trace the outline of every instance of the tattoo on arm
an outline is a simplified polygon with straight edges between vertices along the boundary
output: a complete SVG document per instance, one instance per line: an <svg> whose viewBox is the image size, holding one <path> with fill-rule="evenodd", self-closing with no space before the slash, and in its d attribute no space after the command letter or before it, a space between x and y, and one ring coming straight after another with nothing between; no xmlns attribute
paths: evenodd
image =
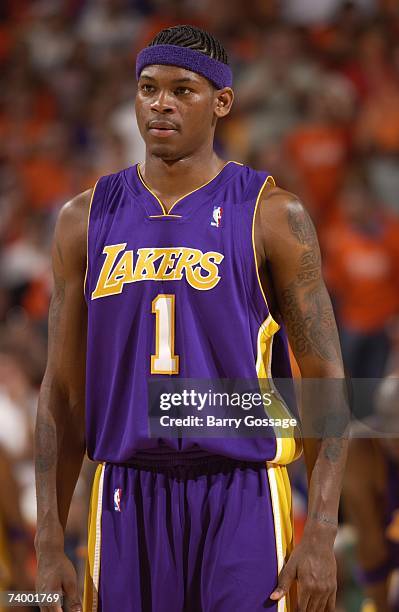
<svg viewBox="0 0 399 612"><path fill-rule="evenodd" d="M299 302L296 289L297 280L286 287L282 294L282 301L281 305L285 321L289 330L295 353L300 356L305 356L313 351L321 358L326 361L334 361L338 354L338 342L335 324L331 309L330 302L323 286L306 292L303 298L303 306Z"/></svg>
<svg viewBox="0 0 399 612"><path fill-rule="evenodd" d="M305 211L299 211L288 210L288 224L292 234L302 246L307 248L300 257L298 273L295 280L288 285L282 292L280 306L289 331L295 353L300 356L305 356L313 351L322 359L326 361L335 361L339 353L339 345L335 322L329 297L321 277L321 258L315 230L311 220Z"/></svg>
<svg viewBox="0 0 399 612"><path fill-rule="evenodd" d="M325 441L323 444L324 458L333 463L337 463L341 458L342 454L344 450L344 439L340 438L333 438Z"/></svg>
<svg viewBox="0 0 399 612"><path fill-rule="evenodd" d="M307 251L301 256L300 267L297 279L297 285L305 285L320 278L320 271L321 261L320 252L318 248L311 251Z"/></svg>
<svg viewBox="0 0 399 612"><path fill-rule="evenodd" d="M300 244L313 248L317 243L317 238L314 226L309 216L305 211L301 211L301 214L289 208L288 213L288 224L291 232L296 238Z"/></svg>
<svg viewBox="0 0 399 612"><path fill-rule="evenodd" d="M315 512L311 514L310 518L318 523L331 525L337 527L338 523L337 519L334 518L327 515L323 513L317 513Z"/></svg>

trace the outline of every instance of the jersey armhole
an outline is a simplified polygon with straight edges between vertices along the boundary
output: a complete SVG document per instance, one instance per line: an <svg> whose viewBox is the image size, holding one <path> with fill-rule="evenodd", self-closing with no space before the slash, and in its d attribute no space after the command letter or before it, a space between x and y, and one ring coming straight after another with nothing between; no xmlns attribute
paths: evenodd
<svg viewBox="0 0 399 612"><path fill-rule="evenodd" d="M92 205L96 189L98 183L98 179L93 188L92 194L90 200L87 220L86 239L86 266L83 287L83 293L86 300L86 286L88 273L89 263L89 233L90 217Z"/></svg>
<svg viewBox="0 0 399 612"><path fill-rule="evenodd" d="M276 322L271 313L265 293L260 278L257 257L255 242L255 225L256 215L258 208L265 186L269 184L275 187L276 183L272 175L268 175L261 186L259 190L254 208L252 222L252 242L253 256L255 271L259 289L264 301L272 322L274 322L277 327L277 331L281 326Z"/></svg>

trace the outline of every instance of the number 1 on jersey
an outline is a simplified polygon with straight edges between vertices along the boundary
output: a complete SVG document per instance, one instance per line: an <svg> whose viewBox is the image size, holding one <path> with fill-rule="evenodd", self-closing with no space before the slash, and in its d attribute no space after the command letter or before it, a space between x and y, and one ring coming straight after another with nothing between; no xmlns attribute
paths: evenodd
<svg viewBox="0 0 399 612"><path fill-rule="evenodd" d="M151 374L178 374L179 370L179 356L174 354L175 344L175 295L171 294L159 294L152 302L152 313L156 315L156 326L155 330L156 346L156 354L151 356Z"/></svg>

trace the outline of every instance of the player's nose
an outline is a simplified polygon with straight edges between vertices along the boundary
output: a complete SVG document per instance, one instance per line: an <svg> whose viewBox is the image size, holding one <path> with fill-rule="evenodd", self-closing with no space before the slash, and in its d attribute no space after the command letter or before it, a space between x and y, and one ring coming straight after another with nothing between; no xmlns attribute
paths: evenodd
<svg viewBox="0 0 399 612"><path fill-rule="evenodd" d="M157 112L166 114L171 113L175 111L175 107L173 103L172 98L166 90L161 90L153 101L151 105L151 109Z"/></svg>

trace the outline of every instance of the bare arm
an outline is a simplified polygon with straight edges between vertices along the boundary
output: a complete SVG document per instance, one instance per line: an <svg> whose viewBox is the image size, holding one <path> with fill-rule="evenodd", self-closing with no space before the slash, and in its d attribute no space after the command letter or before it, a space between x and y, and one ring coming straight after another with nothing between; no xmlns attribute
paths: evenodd
<svg viewBox="0 0 399 612"><path fill-rule="evenodd" d="M39 565L39 580L41 563L46 563L50 553L63 553L64 533L72 496L80 471L85 451L85 440L84 417L86 340L87 330L87 308L84 300L83 287L86 263L86 236L88 211L91 193L87 191L69 202L61 210L56 226L52 250L54 285L49 314L49 337L47 366L40 391L35 433L35 460L37 503L37 531L35 543Z"/></svg>
<svg viewBox="0 0 399 612"><path fill-rule="evenodd" d="M266 194L258 212L256 241L259 265L264 265L268 262L273 286L277 313L276 317L281 317L286 327L291 346L303 378L330 381L326 387L336 397L315 396L316 384L309 382L304 384L304 418L306 430L304 442L304 450L309 482L308 517L304 537L304 542L320 546L320 540L328 546L325 555L330 561L324 560L325 568L332 560L332 548L336 532L339 500L346 457L346 441L340 436L327 435L323 429L318 437L310 437L308 423L318 420L327 402L336 409L335 417L342 422L347 416L343 386L337 382L344 377L336 325L330 300L322 278L319 246L313 225L307 213L299 201L291 194L280 189L272 189ZM317 593L319 611L333 609L333 599L331 594L329 603L323 602L323 594ZM305 582L309 586L315 581L316 569L309 569ZM332 577L324 574L323 580L331 586ZM319 397L323 397L323 406Z"/></svg>

